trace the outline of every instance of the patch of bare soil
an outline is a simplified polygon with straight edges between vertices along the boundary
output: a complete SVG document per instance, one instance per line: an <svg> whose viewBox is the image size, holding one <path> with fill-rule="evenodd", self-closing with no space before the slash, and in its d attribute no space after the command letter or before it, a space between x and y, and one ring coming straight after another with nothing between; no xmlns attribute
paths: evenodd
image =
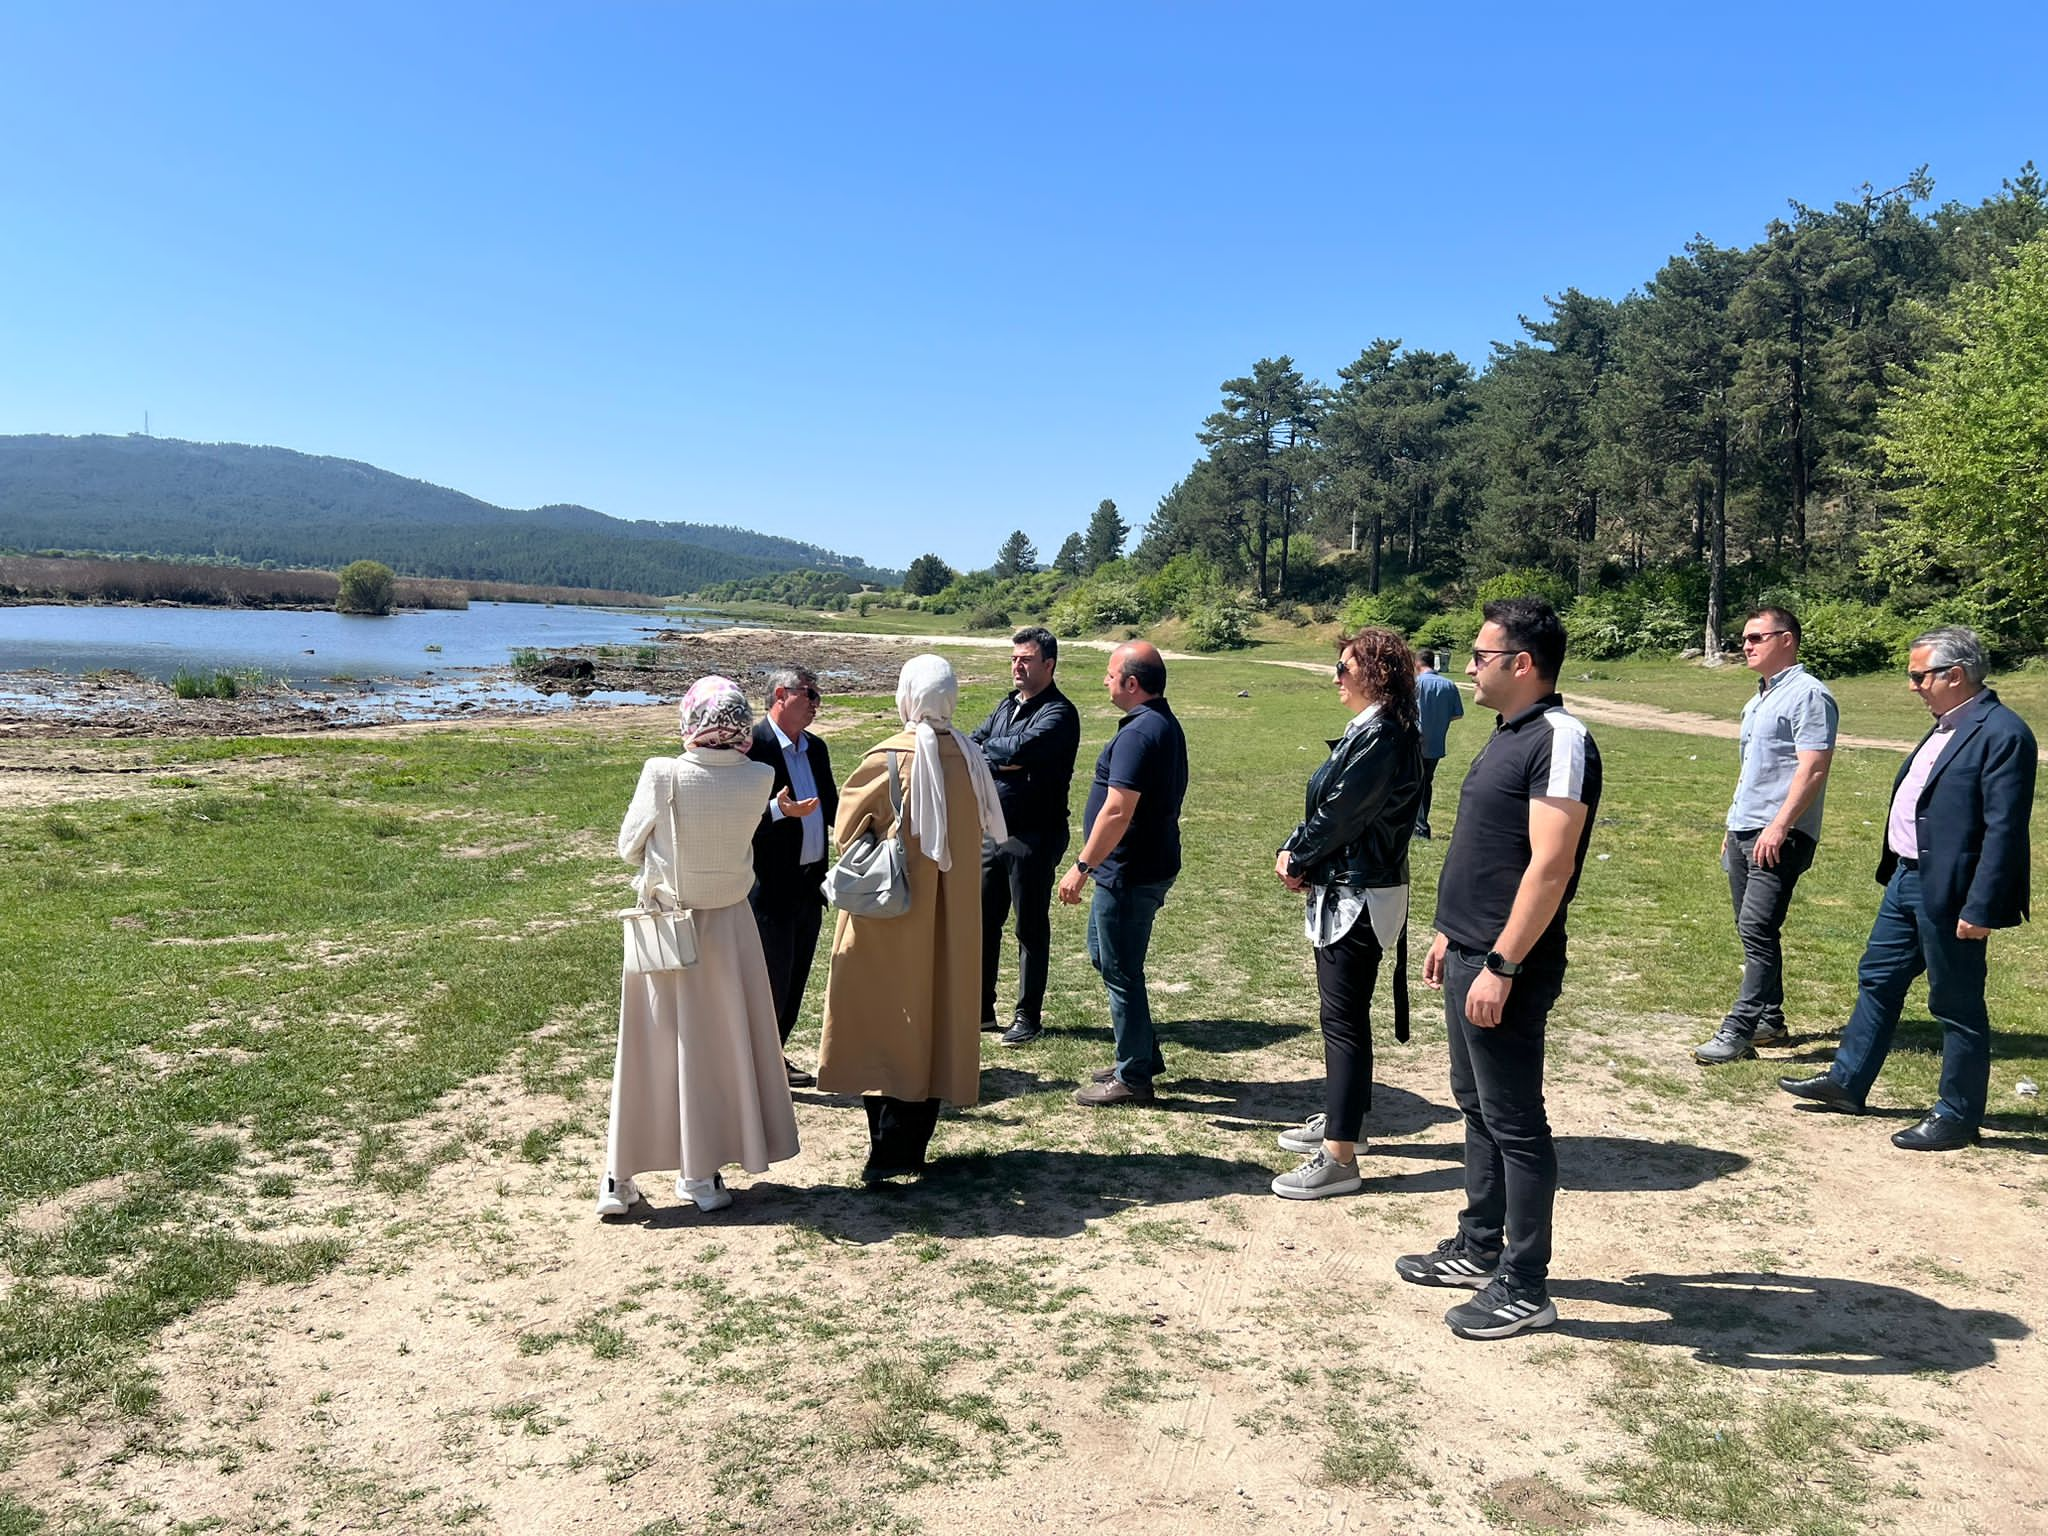
<svg viewBox="0 0 2048 1536"><path fill-rule="evenodd" d="M9 1481L78 1524L125 1515L141 1529L676 1530L1479 1532L1524 1526L1651 1534L1703 1529L1615 1502L1603 1465L1644 1448L1607 1396L1625 1359L1706 1373L1729 1399L1902 1426L1903 1449L1857 1451L1873 1485L1861 1523L2018 1536L2048 1522L2048 1378L2036 1268L2044 1149L2007 1135L1954 1157L1907 1160L1884 1140L1896 1122L1803 1113L1787 1099L1712 1096L1686 1056L1697 1020L1610 1026L1594 1015L1559 1045L1550 1076L1563 1171L1553 1330L1491 1345L1455 1340L1439 1318L1462 1295L1399 1284L1390 1264L1453 1228L1463 1139L1448 1099L1440 1028L1383 1059L1362 1196L1302 1204L1270 1197L1274 1129L1314 1107L1317 1060L1305 1042L1244 1053L1238 1082L1164 1081L1160 1110L1020 1117L1008 1091L1038 1083L1022 1052L989 1062L982 1106L944 1119L935 1151L953 1163L905 1190L858 1189L865 1123L852 1103L800 1093L801 1156L736 1186L732 1209L705 1216L648 1178L649 1205L619 1225L590 1218L605 1110L601 1080L575 1100L530 1093L511 1075L469 1085L397 1139L432 1175L397 1192L308 1165L246 1166L219 1220L275 1238L342 1229L357 1243L345 1268L303 1288L252 1288L167 1330L150 1360L165 1398L152 1419L104 1417L23 1431ZM255 1199L255 1180L284 1171L290 1196Z"/></svg>

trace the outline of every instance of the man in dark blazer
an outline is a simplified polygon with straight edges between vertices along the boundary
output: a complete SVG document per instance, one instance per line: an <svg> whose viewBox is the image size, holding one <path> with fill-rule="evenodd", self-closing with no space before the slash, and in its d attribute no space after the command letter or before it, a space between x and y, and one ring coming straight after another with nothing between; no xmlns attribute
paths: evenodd
<svg viewBox="0 0 2048 1536"><path fill-rule="evenodd" d="M1916 1151L1949 1151L1974 1141L1984 1113L1989 1087L1990 1029L1984 998L1989 932L2016 925L2029 915L2029 829L2037 767L2037 746L2031 730L1982 683L1988 667L1984 650L1972 630L1953 626L1928 632L1913 642L1908 665L1909 685L1935 716L1935 724L1895 778L1877 873L1885 893L1859 969L1859 996L1831 1070L1812 1078L1780 1078L1785 1091L1835 1110L1859 1113L1887 1055L1907 989L1923 969L1928 974L1930 1010L1943 1027L1944 1043L1938 1102L1918 1124L1893 1136L1894 1145Z"/></svg>
<svg viewBox="0 0 2048 1536"><path fill-rule="evenodd" d="M765 957L782 1041L786 1045L799 1014L820 931L824 900L821 887L829 863L829 834L836 817L838 795L825 742L806 732L818 712L820 695L813 672L792 666L769 673L767 714L753 729L750 757L774 769L774 795L790 787L801 814L786 818L773 795L752 840L756 883L749 895ZM811 1087L816 1079L784 1057L790 1087Z"/></svg>

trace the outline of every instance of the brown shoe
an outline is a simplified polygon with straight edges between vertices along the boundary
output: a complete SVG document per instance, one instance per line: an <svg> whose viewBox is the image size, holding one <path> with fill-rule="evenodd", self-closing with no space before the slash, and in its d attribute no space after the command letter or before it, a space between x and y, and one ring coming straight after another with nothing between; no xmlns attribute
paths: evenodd
<svg viewBox="0 0 2048 1536"><path fill-rule="evenodd" d="M1098 1084L1105 1084L1116 1079L1116 1067L1112 1065L1095 1071L1091 1075L1091 1082Z"/></svg>
<svg viewBox="0 0 2048 1536"><path fill-rule="evenodd" d="M1149 1084L1142 1087L1135 1087L1112 1075L1107 1082L1094 1083L1077 1091L1074 1102L1085 1107L1106 1107L1127 1104L1152 1104L1156 1096Z"/></svg>

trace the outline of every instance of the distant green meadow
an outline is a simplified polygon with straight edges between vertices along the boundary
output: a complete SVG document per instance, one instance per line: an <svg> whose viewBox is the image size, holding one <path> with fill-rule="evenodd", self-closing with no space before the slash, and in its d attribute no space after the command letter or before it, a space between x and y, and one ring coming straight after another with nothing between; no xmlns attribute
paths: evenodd
<svg viewBox="0 0 2048 1536"><path fill-rule="evenodd" d="M433 1162L399 1158L385 1133L467 1081L509 1069L535 1093L607 1075L618 984L617 908L629 874L610 846L642 759L674 741L632 741L563 721L547 727L121 745L139 771L128 796L0 812L0 1216L115 1174L126 1176L116 1205L85 1204L60 1224L0 1225L0 1258L19 1280L0 1305L0 1395L32 1387L54 1402L147 1385L123 1374L157 1327L240 1284L312 1274L346 1254L347 1228L288 1244L205 1238L190 1223L191 1203L247 1158L293 1152L391 1188L420 1187ZM1193 778L1182 827L1188 862L1161 918L1151 957L1171 1082L1242 1083L1248 1054L1282 1048L1301 1114L1319 1108L1315 992L1298 906L1271 878L1272 853L1300 814L1303 784L1344 717L1327 681L1307 673L1221 660L1173 664L1169 694L1189 733ZM1560 1039L1623 1039L1688 1018L1704 1040L1734 989L1740 964L1716 853L1735 760L1730 741L1596 726L1608 786L1571 925L1574 965L1554 1027ZM1853 999L1855 964L1880 892L1871 877L1895 753L1845 750L1829 783L1826 833L1788 924L1788 1004L1798 1070L1824 1061ZM1106 1007L1083 955L1081 912L1056 908L1048 1036L1024 1058L1000 1060L1003 1118L962 1117L974 1137L1028 1141L1035 1129L1105 1150L1186 1155L1202 1145L1189 1116L1074 1117L1070 1089L1108 1056ZM2039 925L1992 939L1992 1130L2039 1136L2048 1123L2017 1083L2048 1076L2048 995L2037 985L2048 950ZM1419 961L1460 777L1491 722L1480 713L1454 727L1436 793L1438 840L1415 850L1415 952ZM1638 1073L1644 1093L1768 1097L1787 1057L1705 1073L1677 1048ZM1876 1101L1915 1110L1932 1102L1939 1038L1918 990ZM1067 681L1085 716L1075 804L1114 719L1088 666L1069 664ZM842 766L889 727L885 699L832 700ZM1440 1002L1422 988L1414 967L1418 1045L1441 1042ZM794 1053L811 1060L824 981L819 965ZM963 697L959 721L971 726L1000 695L984 686ZM2048 828L2036 806L2036 889ZM81 1275L105 1281L87 1297L63 1281Z"/></svg>

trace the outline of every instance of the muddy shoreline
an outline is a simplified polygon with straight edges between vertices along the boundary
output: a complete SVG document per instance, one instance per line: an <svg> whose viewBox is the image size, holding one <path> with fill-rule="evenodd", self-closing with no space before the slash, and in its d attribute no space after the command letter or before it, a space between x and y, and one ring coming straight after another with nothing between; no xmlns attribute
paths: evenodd
<svg viewBox="0 0 2048 1536"><path fill-rule="evenodd" d="M735 629L702 633L663 631L651 645L622 656L616 647L571 647L535 653L582 676L551 677L513 667L452 671L416 678L389 677L320 689L275 683L246 688L234 699L177 697L170 685L129 672L102 671L79 676L42 670L0 673L0 738L69 740L294 735L388 724L542 718L677 701L699 677L714 672L735 678L757 699L769 670L794 663L814 670L826 694L891 694L903 661L922 641L889 642ZM1003 657L992 654L986 666L964 668L963 682L1003 679Z"/></svg>

